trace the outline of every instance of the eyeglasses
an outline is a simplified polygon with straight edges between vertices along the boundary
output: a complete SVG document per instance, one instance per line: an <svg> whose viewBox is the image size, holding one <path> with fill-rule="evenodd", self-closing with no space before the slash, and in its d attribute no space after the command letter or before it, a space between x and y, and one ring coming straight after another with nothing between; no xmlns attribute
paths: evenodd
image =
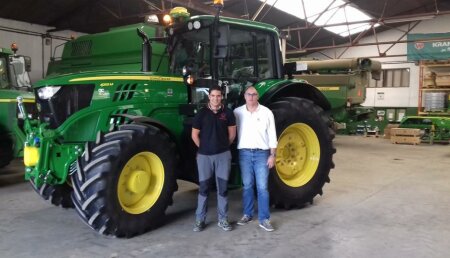
<svg viewBox="0 0 450 258"><path fill-rule="evenodd" d="M256 93L246 93L244 94L250 97L254 97L259 95Z"/></svg>

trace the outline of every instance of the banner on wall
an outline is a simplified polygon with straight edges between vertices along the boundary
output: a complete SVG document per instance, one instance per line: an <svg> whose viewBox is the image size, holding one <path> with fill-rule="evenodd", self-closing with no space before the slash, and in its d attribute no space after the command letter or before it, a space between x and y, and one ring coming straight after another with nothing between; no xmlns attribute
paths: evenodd
<svg viewBox="0 0 450 258"><path fill-rule="evenodd" d="M407 37L408 42L407 45L407 61L433 60L445 60L450 59L450 33L432 33L430 34L408 34Z"/></svg>

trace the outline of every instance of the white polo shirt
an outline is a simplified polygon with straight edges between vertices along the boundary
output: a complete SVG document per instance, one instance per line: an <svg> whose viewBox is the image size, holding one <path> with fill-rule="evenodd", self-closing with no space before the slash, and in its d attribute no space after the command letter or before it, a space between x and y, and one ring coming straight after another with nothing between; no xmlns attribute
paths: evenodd
<svg viewBox="0 0 450 258"><path fill-rule="evenodd" d="M248 111L245 104L239 107L234 110L236 121L238 137L238 149L243 149L247 148L254 149L262 149L266 150L277 147L277 138L274 117L272 111L263 105L258 104L258 108L253 113Z"/></svg>

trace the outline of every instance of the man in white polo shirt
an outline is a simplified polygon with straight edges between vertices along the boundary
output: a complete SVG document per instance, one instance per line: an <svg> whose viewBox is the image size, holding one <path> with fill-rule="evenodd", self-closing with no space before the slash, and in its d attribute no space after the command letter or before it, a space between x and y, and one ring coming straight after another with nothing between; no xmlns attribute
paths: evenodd
<svg viewBox="0 0 450 258"><path fill-rule="evenodd" d="M270 221L269 203L268 180L269 170L274 166L277 142L274 117L272 111L258 102L258 93L254 86L250 86L245 90L244 95L246 104L235 109L234 112L236 119L238 138L239 160L243 183L244 187L243 192L243 217L238 221L237 225L244 225L252 221L254 209L254 186L256 181L258 208L258 214L259 226L267 231L273 231L274 229Z"/></svg>

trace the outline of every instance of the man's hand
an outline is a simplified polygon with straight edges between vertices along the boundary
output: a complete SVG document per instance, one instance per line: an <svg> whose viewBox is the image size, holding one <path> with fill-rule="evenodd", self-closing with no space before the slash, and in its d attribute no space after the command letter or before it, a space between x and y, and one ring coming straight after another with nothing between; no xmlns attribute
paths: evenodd
<svg viewBox="0 0 450 258"><path fill-rule="evenodd" d="M267 161L267 165L269 169L273 168L275 163L275 156L271 155L269 155L269 157Z"/></svg>

